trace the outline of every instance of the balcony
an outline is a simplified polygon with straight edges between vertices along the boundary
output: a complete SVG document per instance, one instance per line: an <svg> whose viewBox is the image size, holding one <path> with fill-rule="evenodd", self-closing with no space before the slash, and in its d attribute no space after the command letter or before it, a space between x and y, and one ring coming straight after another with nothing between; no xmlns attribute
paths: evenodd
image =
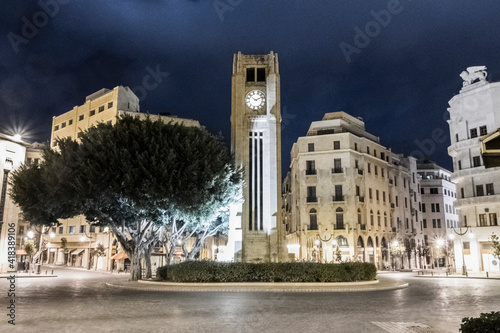
<svg viewBox="0 0 500 333"><path fill-rule="evenodd" d="M414 236L415 235L417 234L417 231L414 227L411 232Z"/></svg>
<svg viewBox="0 0 500 333"><path fill-rule="evenodd" d="M315 175L317 174L317 170L315 169L309 169L305 171L305 174L308 175Z"/></svg>
<svg viewBox="0 0 500 333"><path fill-rule="evenodd" d="M333 202L340 202L344 201L344 196L333 196L332 199Z"/></svg>
<svg viewBox="0 0 500 333"><path fill-rule="evenodd" d="M343 224L334 224L334 230L344 230L345 228L345 224L341 223Z"/></svg>
<svg viewBox="0 0 500 333"><path fill-rule="evenodd" d="M397 232L397 231L396 227L392 227L392 232L395 232L393 233Z"/></svg>
<svg viewBox="0 0 500 333"><path fill-rule="evenodd" d="M389 184L391 185L395 184L394 183L393 179L389 179Z"/></svg>
<svg viewBox="0 0 500 333"><path fill-rule="evenodd" d="M343 173L343 169L341 168L333 168L331 170L333 175L334 174L339 174Z"/></svg>
<svg viewBox="0 0 500 333"><path fill-rule="evenodd" d="M391 209L395 209L395 204L394 203L390 203L390 207Z"/></svg>
<svg viewBox="0 0 500 333"><path fill-rule="evenodd" d="M363 175L363 170L359 169L357 169L358 176L359 175Z"/></svg>
<svg viewBox="0 0 500 333"><path fill-rule="evenodd" d="M361 196L359 196L358 199L360 203L364 203L365 202L365 198Z"/></svg>
<svg viewBox="0 0 500 333"><path fill-rule="evenodd" d="M318 202L317 197L307 197L307 202L309 203Z"/></svg>
<svg viewBox="0 0 500 333"><path fill-rule="evenodd" d="M362 230L366 231L366 224L360 224L360 230Z"/></svg>

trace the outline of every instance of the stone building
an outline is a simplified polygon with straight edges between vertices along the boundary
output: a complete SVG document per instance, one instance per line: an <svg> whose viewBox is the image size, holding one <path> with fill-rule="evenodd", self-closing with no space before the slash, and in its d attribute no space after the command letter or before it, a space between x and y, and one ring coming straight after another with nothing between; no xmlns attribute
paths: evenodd
<svg viewBox="0 0 500 333"><path fill-rule="evenodd" d="M498 216L500 212L500 163L495 155L498 151L498 130L500 126L500 82L490 82L486 80L487 75L485 66L470 67L460 75L464 81L463 86L459 93L450 99L448 111L450 115L449 124L451 140L451 144L448 148L448 153L453 159L453 172L451 180L456 183L457 191L457 197L454 206L459 216L459 226L452 231L455 239L455 258L458 272L475 271L500 271L499 261L492 254L491 234L500 235L500 229L498 225Z"/></svg>
<svg viewBox="0 0 500 333"><path fill-rule="evenodd" d="M86 220L84 216L79 216L71 219L60 220L61 225L46 231L47 253L44 263L82 267L90 267L106 270L116 269L120 270L125 268L128 260L122 251L117 240L108 228L92 226ZM53 121L51 133L51 145L53 149L57 149L57 139L66 137L76 140L83 131L102 122L114 124L119 116L130 115L144 119L148 117L153 120L159 119L166 123L172 122L188 126L200 127L200 123L195 120L179 118L175 116L157 115L140 112L139 99L128 87L119 86L112 89L102 89L86 97L85 103L63 114L53 117ZM153 266L162 266L164 253L162 248L158 247L153 251L152 262ZM96 248L100 244L105 248L106 256L91 260L90 256L91 250ZM206 255L211 257L211 248L210 253Z"/></svg>
<svg viewBox="0 0 500 333"><path fill-rule="evenodd" d="M38 243L41 230L37 230L33 227L32 233L27 233L30 229L29 223L23 220L21 212L18 206L14 204L9 195L9 174L25 163L37 163L40 161L42 152L44 145L37 143L30 144L22 140L21 136L12 136L0 133L0 272L4 273L12 269L9 265L9 259L14 258L15 266L15 270L17 267L17 262L26 259L26 254L23 249L24 242L29 238L33 238ZM15 244L9 243L13 241L8 236L15 237ZM14 257L9 256L9 250L12 255L12 249L14 249Z"/></svg>
<svg viewBox="0 0 500 333"><path fill-rule="evenodd" d="M306 135L299 138L292 148L290 170L282 183L282 219L284 223L290 260L300 260L326 262L341 260L356 260L375 263L379 268L423 268L426 263L425 241L427 228L422 224L425 216L422 210L422 188L427 186L419 174L417 159L392 153L390 149L381 144L379 138L367 132L363 121L344 112L326 113L322 120L313 122ZM440 197L438 202L445 202L449 206L451 201ZM452 191L453 187L446 184L446 189ZM442 222L453 217L445 216Z"/></svg>

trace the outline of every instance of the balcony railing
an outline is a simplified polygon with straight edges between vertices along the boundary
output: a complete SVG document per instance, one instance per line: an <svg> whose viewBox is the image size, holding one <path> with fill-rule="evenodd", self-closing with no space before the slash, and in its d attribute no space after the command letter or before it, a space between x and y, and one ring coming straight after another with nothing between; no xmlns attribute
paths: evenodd
<svg viewBox="0 0 500 333"><path fill-rule="evenodd" d="M334 229L337 230L341 230L345 229L345 225L343 223L341 224L334 224Z"/></svg>
<svg viewBox="0 0 500 333"><path fill-rule="evenodd" d="M360 230L366 230L366 224L361 224L360 226Z"/></svg>
<svg viewBox="0 0 500 333"><path fill-rule="evenodd" d="M393 183L394 183L392 179L389 179L389 184L393 185Z"/></svg>
<svg viewBox="0 0 500 333"><path fill-rule="evenodd" d="M390 208L394 209L395 208L395 204L393 203L391 203L390 206Z"/></svg>
<svg viewBox="0 0 500 333"><path fill-rule="evenodd" d="M392 227L392 232L396 232L396 230L397 232L396 227Z"/></svg>
<svg viewBox="0 0 500 333"><path fill-rule="evenodd" d="M310 169L306 170L306 175L316 175L317 173L316 169Z"/></svg>
<svg viewBox="0 0 500 333"><path fill-rule="evenodd" d="M341 168L332 168L332 174L336 174L343 173L343 169Z"/></svg>
<svg viewBox="0 0 500 333"><path fill-rule="evenodd" d="M364 203L365 202L365 198L361 196L359 196L359 202L363 202Z"/></svg>
<svg viewBox="0 0 500 333"><path fill-rule="evenodd" d="M363 175L363 170L362 169L358 169L357 171L359 175Z"/></svg>
<svg viewBox="0 0 500 333"><path fill-rule="evenodd" d="M344 201L344 196L333 196L332 199L332 201L337 202Z"/></svg>
<svg viewBox="0 0 500 333"><path fill-rule="evenodd" d="M307 197L307 202L315 202L319 201L317 199L317 197Z"/></svg>

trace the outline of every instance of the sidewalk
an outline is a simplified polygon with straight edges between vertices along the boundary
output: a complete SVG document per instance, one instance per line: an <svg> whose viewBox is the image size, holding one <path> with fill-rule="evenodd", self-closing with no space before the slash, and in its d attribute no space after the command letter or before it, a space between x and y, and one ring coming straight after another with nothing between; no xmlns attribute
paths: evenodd
<svg viewBox="0 0 500 333"><path fill-rule="evenodd" d="M391 279L382 279L373 281L359 282L331 283L179 283L152 281L137 281L139 282L128 281L109 283L105 283L111 287L136 290L151 291L180 292L347 292L370 291L393 290L400 289L408 287L408 283Z"/></svg>
<svg viewBox="0 0 500 333"><path fill-rule="evenodd" d="M467 272L467 275L462 275L461 273L453 272L446 274L446 270L435 269L433 270L421 270L417 271L416 277L427 278L461 278L468 279L466 278L479 279L489 279L500 280L500 272Z"/></svg>

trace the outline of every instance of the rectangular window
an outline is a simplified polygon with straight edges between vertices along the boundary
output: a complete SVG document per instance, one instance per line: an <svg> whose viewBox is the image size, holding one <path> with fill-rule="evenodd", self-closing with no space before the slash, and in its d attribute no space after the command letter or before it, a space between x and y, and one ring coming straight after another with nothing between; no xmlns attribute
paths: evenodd
<svg viewBox="0 0 500 333"><path fill-rule="evenodd" d="M355 168L358 169L359 169L359 164L358 160L355 160Z"/></svg>
<svg viewBox="0 0 500 333"><path fill-rule="evenodd" d="M425 191L423 187L422 187L420 192L422 193L420 194L425 194Z"/></svg>
<svg viewBox="0 0 500 333"><path fill-rule="evenodd" d="M398 177L394 176L394 186L397 186L397 178Z"/></svg>
<svg viewBox="0 0 500 333"><path fill-rule="evenodd" d="M497 219L497 214L495 213L489 213L490 226L498 226Z"/></svg>
<svg viewBox="0 0 500 333"><path fill-rule="evenodd" d="M462 170L462 165L460 159L458 162L458 170Z"/></svg>
<svg viewBox="0 0 500 333"><path fill-rule="evenodd" d="M384 168L381 168L381 176L384 177L385 175Z"/></svg>
<svg viewBox="0 0 500 333"><path fill-rule="evenodd" d="M480 136L488 135L487 134L487 128L486 126L482 126L479 128L480 132Z"/></svg>
<svg viewBox="0 0 500 333"><path fill-rule="evenodd" d="M247 68L246 71L246 82L255 82L255 68Z"/></svg>
<svg viewBox="0 0 500 333"><path fill-rule="evenodd" d="M59 129L59 125L57 125L54 127L54 131L60 130Z"/></svg>
<svg viewBox="0 0 500 333"><path fill-rule="evenodd" d="M472 128L474 129L470 129L470 138L476 138L478 136L477 132L477 128Z"/></svg>
<svg viewBox="0 0 500 333"><path fill-rule="evenodd" d="M266 80L265 68L257 68L257 82L265 82Z"/></svg>
<svg viewBox="0 0 500 333"><path fill-rule="evenodd" d="M343 196L342 185L335 185L335 201L343 201Z"/></svg>
<svg viewBox="0 0 500 333"><path fill-rule="evenodd" d="M479 225L482 226L487 226L487 223L486 214L479 214Z"/></svg>
<svg viewBox="0 0 500 333"><path fill-rule="evenodd" d="M80 115L79 117L79 121L82 121L84 119L84 115Z"/></svg>
<svg viewBox="0 0 500 333"><path fill-rule="evenodd" d="M65 128L66 126L66 122L64 122L61 124L61 128Z"/></svg>
<svg viewBox="0 0 500 333"><path fill-rule="evenodd" d="M412 182L415 183L415 174L413 171L412 176Z"/></svg>
<svg viewBox="0 0 500 333"><path fill-rule="evenodd" d="M341 159L334 159L334 173L342 173L342 166Z"/></svg>
<svg viewBox="0 0 500 333"><path fill-rule="evenodd" d="M74 226L70 226L69 229L69 234L74 234L75 228Z"/></svg>
<svg viewBox="0 0 500 333"><path fill-rule="evenodd" d="M386 202L386 193L384 190L382 193L383 202Z"/></svg>
<svg viewBox="0 0 500 333"><path fill-rule="evenodd" d="M95 110L91 110L89 115L91 116L95 115Z"/></svg>
<svg viewBox="0 0 500 333"><path fill-rule="evenodd" d="M371 165L369 162L367 165L368 173L371 173Z"/></svg>
<svg viewBox="0 0 500 333"><path fill-rule="evenodd" d="M377 152L374 148L374 151L373 156L376 157L377 157Z"/></svg>
<svg viewBox="0 0 500 333"><path fill-rule="evenodd" d="M431 205L431 212L435 212L436 210L435 209L435 205L433 202Z"/></svg>
<svg viewBox="0 0 500 333"><path fill-rule="evenodd" d="M441 228L441 220L439 219L437 219L437 228Z"/></svg>
<svg viewBox="0 0 500 333"><path fill-rule="evenodd" d="M381 159L384 160L385 160L385 153L383 152L381 152Z"/></svg>
<svg viewBox="0 0 500 333"><path fill-rule="evenodd" d="M474 156L473 159L473 167L477 167L481 166L480 157L481 156Z"/></svg>
<svg viewBox="0 0 500 333"><path fill-rule="evenodd" d="M100 106L99 108L99 112L105 111L104 110L104 106Z"/></svg>
<svg viewBox="0 0 500 333"><path fill-rule="evenodd" d="M91 225L90 228L90 233L95 233L96 227L95 225Z"/></svg>
<svg viewBox="0 0 500 333"><path fill-rule="evenodd" d="M378 175L378 167L376 164L374 167L374 171L375 175Z"/></svg>
<svg viewBox="0 0 500 333"><path fill-rule="evenodd" d="M476 196L484 196L484 189L483 185L476 185Z"/></svg>
<svg viewBox="0 0 500 333"><path fill-rule="evenodd" d="M395 199L396 203L396 207L399 207L398 200L398 196L396 196Z"/></svg>
<svg viewBox="0 0 500 333"><path fill-rule="evenodd" d="M367 154L370 154L370 147L367 146Z"/></svg>
<svg viewBox="0 0 500 333"><path fill-rule="evenodd" d="M358 186L356 186L356 196L360 196L360 187Z"/></svg>
<svg viewBox="0 0 500 333"><path fill-rule="evenodd" d="M486 184L486 195L492 195L496 194L494 192L494 187L493 183L488 183L490 184Z"/></svg>
<svg viewBox="0 0 500 333"><path fill-rule="evenodd" d="M315 163L315 161L313 160L310 160L306 161L306 175L312 175L316 174Z"/></svg>
<svg viewBox="0 0 500 333"><path fill-rule="evenodd" d="M440 212L440 204L438 203L436 203L436 212Z"/></svg>
<svg viewBox="0 0 500 333"><path fill-rule="evenodd" d="M405 203L405 208L408 208L408 204L406 196L404 199Z"/></svg>
<svg viewBox="0 0 500 333"><path fill-rule="evenodd" d="M461 190L461 198L465 198L464 193L464 188L459 189Z"/></svg>
<svg viewBox="0 0 500 333"><path fill-rule="evenodd" d="M427 228L427 220L425 219L423 219L423 228Z"/></svg>
<svg viewBox="0 0 500 333"><path fill-rule="evenodd" d="M308 152L313 152L314 150L314 143L308 143Z"/></svg>
<svg viewBox="0 0 500 333"><path fill-rule="evenodd" d="M68 123L68 125L72 125L73 121L74 120L69 120Z"/></svg>
<svg viewBox="0 0 500 333"><path fill-rule="evenodd" d="M434 228L436 228L436 219L432 219L433 227Z"/></svg>
<svg viewBox="0 0 500 333"><path fill-rule="evenodd" d="M317 202L316 193L316 186L308 186L307 189L307 201L310 202Z"/></svg>
<svg viewBox="0 0 500 333"><path fill-rule="evenodd" d="M403 181L404 185L405 190L406 188L406 178L403 178L404 183Z"/></svg>
<svg viewBox="0 0 500 333"><path fill-rule="evenodd" d="M470 250L470 242L463 242L463 249L466 250Z"/></svg>
<svg viewBox="0 0 500 333"><path fill-rule="evenodd" d="M113 107L113 102L109 102L107 106L108 109L112 107Z"/></svg>
<svg viewBox="0 0 500 333"><path fill-rule="evenodd" d="M85 233L86 231L86 225L80 225L80 228L79 232L81 233Z"/></svg>
<svg viewBox="0 0 500 333"><path fill-rule="evenodd" d="M59 226L59 232L57 233L62 234L63 234L63 228L65 228L61 226L60 228Z"/></svg>
<svg viewBox="0 0 500 333"><path fill-rule="evenodd" d="M372 199L372 190L373 189L369 188L369 199Z"/></svg>
<svg viewBox="0 0 500 333"><path fill-rule="evenodd" d="M358 147L357 143L354 143L354 150L357 151L358 151Z"/></svg>
<svg viewBox="0 0 500 333"><path fill-rule="evenodd" d="M430 188L430 194L438 194L438 188Z"/></svg>
<svg viewBox="0 0 500 333"><path fill-rule="evenodd" d="M379 191L377 188L376 193L376 199L378 202L379 198Z"/></svg>
<svg viewBox="0 0 500 333"><path fill-rule="evenodd" d="M339 150L340 148L340 141L334 141L333 144L334 150Z"/></svg>

